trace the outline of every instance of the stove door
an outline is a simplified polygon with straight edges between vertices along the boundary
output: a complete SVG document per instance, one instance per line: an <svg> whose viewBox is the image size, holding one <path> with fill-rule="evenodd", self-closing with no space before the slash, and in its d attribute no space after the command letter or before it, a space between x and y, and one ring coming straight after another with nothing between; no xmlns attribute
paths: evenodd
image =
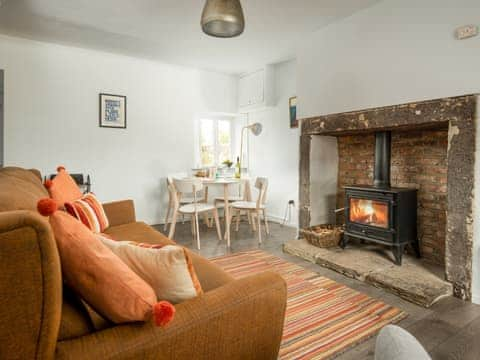
<svg viewBox="0 0 480 360"><path fill-rule="evenodd" d="M373 240L389 244L395 242L395 227L394 218L395 198L394 194L354 190L347 189L345 200L346 234L369 240Z"/></svg>
<svg viewBox="0 0 480 360"><path fill-rule="evenodd" d="M355 197L349 197L349 210L348 214L350 222L371 226L387 229L389 229L390 221L390 211L389 202L386 201Z"/></svg>

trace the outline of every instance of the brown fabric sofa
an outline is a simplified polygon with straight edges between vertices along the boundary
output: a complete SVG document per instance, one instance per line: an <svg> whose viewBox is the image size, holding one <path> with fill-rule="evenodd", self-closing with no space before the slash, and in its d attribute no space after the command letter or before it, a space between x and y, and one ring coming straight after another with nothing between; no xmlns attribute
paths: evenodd
<svg viewBox="0 0 480 360"><path fill-rule="evenodd" d="M220 268L198 255L191 253L194 265L206 294L177 305L175 320L165 328L159 328L150 323L136 323L121 325L113 325L96 313L62 283L60 261L54 237L46 219L36 213L37 200L48 195L41 182L39 171L10 167L0 170L0 359L251 359L273 359L277 357L282 334L286 301L286 285L281 277L273 273L265 273L235 281ZM107 232L115 238L151 243L172 243L169 239L144 223L136 221L133 201L120 201L104 205L111 225Z"/></svg>

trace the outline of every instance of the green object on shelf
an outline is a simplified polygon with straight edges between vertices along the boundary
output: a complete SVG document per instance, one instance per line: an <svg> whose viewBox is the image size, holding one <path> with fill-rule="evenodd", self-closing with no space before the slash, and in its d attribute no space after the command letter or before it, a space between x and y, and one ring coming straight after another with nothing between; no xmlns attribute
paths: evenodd
<svg viewBox="0 0 480 360"><path fill-rule="evenodd" d="M221 163L225 165L229 168L233 165L233 162L230 160L226 160Z"/></svg>

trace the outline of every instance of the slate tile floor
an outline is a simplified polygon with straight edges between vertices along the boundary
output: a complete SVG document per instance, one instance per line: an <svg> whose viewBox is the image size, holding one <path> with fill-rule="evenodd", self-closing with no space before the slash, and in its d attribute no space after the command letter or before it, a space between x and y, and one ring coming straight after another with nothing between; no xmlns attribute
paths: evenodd
<svg viewBox="0 0 480 360"><path fill-rule="evenodd" d="M386 291L347 277L335 272L294 256L283 253L282 246L285 241L295 238L296 234L296 229L270 222L271 235L263 237L263 243L259 248L256 233L252 232L246 222L242 222L238 234L232 227L231 244L231 249L227 250L225 241L219 242L214 229L208 229L205 225L201 225L200 235L202 249L198 252L206 258L260 248L265 251L302 266L359 291L398 307L407 312L409 316L399 324L417 337L434 359L448 360L480 360L480 305L471 304L452 297L444 298L428 310L405 301ZM373 359L374 353L375 339L370 339L338 357L342 360L354 360ZM190 230L190 222L180 223L176 227L175 241L196 251ZM163 225L157 225L157 229L163 232Z"/></svg>

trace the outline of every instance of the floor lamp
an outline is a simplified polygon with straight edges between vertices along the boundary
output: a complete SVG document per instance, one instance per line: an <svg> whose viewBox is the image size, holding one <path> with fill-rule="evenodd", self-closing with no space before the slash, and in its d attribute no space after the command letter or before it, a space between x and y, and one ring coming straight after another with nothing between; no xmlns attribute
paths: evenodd
<svg viewBox="0 0 480 360"><path fill-rule="evenodd" d="M259 123L256 123L249 125L242 128L241 135L241 139L240 158L239 174L241 178L243 155L243 148L244 130L250 129L253 135L257 136L261 134L262 130L262 125Z"/></svg>

